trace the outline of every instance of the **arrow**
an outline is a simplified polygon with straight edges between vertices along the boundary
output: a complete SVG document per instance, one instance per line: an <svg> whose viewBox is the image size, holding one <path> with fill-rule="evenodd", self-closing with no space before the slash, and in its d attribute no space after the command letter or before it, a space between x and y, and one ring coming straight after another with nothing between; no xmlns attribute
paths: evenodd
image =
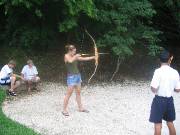
<svg viewBox="0 0 180 135"><path fill-rule="evenodd" d="M80 55L82 56L93 55L91 54L87 54L84 53ZM110 53L108 53L97 53L100 55L106 55Z"/></svg>

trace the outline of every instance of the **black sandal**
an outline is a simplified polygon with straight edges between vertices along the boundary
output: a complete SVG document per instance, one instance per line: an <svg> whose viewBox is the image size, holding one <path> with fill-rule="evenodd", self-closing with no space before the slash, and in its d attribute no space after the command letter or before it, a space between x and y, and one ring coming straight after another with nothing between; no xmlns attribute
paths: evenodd
<svg viewBox="0 0 180 135"><path fill-rule="evenodd" d="M67 111L66 113L64 112L61 113L65 116L69 116L69 113Z"/></svg>
<svg viewBox="0 0 180 135"><path fill-rule="evenodd" d="M10 96L17 96L17 95L14 91L10 91L10 89L8 92Z"/></svg>

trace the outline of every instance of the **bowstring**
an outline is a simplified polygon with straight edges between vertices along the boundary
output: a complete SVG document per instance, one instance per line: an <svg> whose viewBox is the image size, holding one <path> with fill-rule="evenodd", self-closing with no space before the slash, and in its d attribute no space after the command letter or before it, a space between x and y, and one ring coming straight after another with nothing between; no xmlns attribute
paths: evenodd
<svg viewBox="0 0 180 135"><path fill-rule="evenodd" d="M82 34L80 42L80 52L82 55L83 51L84 40L85 36L83 31ZM85 68L83 63L81 63L82 71L84 75Z"/></svg>

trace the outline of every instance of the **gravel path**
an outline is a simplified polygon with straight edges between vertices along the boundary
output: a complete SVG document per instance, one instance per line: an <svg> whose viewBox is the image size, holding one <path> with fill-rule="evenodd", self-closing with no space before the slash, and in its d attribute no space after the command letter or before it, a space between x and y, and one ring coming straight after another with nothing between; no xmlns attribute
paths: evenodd
<svg viewBox="0 0 180 135"><path fill-rule="evenodd" d="M153 135L153 125L148 121L151 102L154 95L150 91L149 86L149 82L126 82L122 84L106 85L101 85L90 87L86 90L82 90L82 99L86 108L91 111L89 114L83 113L78 112L74 93L71 98L69 108L70 117L65 117L61 115L63 99L66 89L66 87L60 84L52 83L47 83L42 87L42 91L37 93L37 92L30 96L17 97L12 100L7 99L4 103L3 108L4 113L9 117L34 129L39 132L43 135ZM177 117L177 121L176 119L175 124L177 131L177 135L180 135L180 128L178 128L180 124L180 94L174 94ZM164 122L163 131L162 135L168 135L168 131Z"/></svg>

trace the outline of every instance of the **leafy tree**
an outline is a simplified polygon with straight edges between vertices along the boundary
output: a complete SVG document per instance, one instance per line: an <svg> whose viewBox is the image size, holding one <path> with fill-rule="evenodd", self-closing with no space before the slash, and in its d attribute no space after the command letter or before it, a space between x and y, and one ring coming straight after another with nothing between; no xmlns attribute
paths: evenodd
<svg viewBox="0 0 180 135"><path fill-rule="evenodd" d="M180 1L176 0L159 0L158 2L155 0L151 0L153 6L157 13L153 18L154 28L158 30L162 31L160 38L162 42L161 41L161 46L162 46L171 50L175 53L177 54L179 53L178 51L177 53L180 40L180 5Z"/></svg>
<svg viewBox="0 0 180 135"><path fill-rule="evenodd" d="M62 23L61 21L59 24L59 31L62 32L66 32L73 28L78 26L78 19L80 18L81 14L82 13L86 14L89 17L93 18L95 15L95 6L92 0L65 0L64 2L65 6L64 10L64 14L63 14L65 18Z"/></svg>
<svg viewBox="0 0 180 135"><path fill-rule="evenodd" d="M151 3L147 0L88 0L19 0L0 0L0 7L4 14L0 14L4 21L0 23L5 25L0 34L0 40L3 40L3 44L6 45L25 48L26 49L38 48L42 49L47 48L57 40L59 32L66 34L77 32L79 28L86 27L96 37L99 47L110 48L115 55L122 56L126 56L133 55L134 48L141 46L146 50L148 49L150 53L154 55L158 52L158 48L157 44L158 40L157 35L160 33L151 27L152 23L151 19L156 12L152 7Z"/></svg>
<svg viewBox="0 0 180 135"><path fill-rule="evenodd" d="M98 10L98 14L97 18L99 22L101 22L103 26L100 31L103 33L103 37L99 40L99 43L104 46L108 45L109 46L110 46L115 54L124 56L133 54L133 49L137 46L143 46L148 48L151 54L155 55L156 52L157 54L158 48L157 44L158 40L157 36L159 32L154 30L151 26L152 21L151 20L151 19L156 12L153 9L151 3L150 3L146 0L141 1L137 0L112 0L114 1L107 0L103 1L99 0L97 0L96 3Z"/></svg>
<svg viewBox="0 0 180 135"><path fill-rule="evenodd" d="M90 0L63 0L65 1L59 0L22 0L0 0L0 7L2 12L3 10L4 16L2 13L1 17L3 16L6 23L4 31L0 33L3 38L5 45L23 47L27 49L36 48L47 48L50 44L54 44L54 41L57 40L59 32L69 32L73 28L77 26L78 18L80 15L80 11L88 15L86 16L93 16L93 10L92 12L93 2Z"/></svg>

